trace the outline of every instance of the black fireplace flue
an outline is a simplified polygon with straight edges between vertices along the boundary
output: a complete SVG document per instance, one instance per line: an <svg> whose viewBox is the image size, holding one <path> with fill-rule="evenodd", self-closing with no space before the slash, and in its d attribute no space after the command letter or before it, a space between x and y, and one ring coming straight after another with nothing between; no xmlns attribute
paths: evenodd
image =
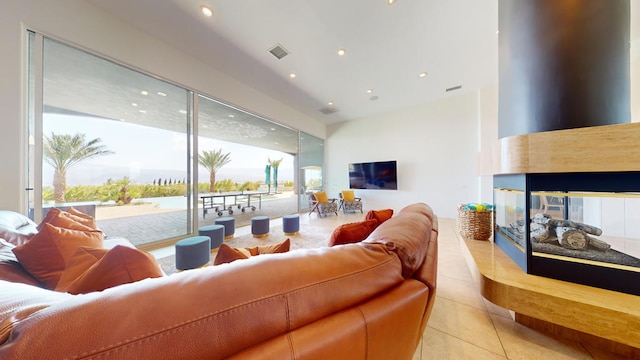
<svg viewBox="0 0 640 360"><path fill-rule="evenodd" d="M636 151L638 138L631 139L618 127L631 123L629 54L630 0L499 0L499 89L498 130L501 147L498 155L499 169L494 171L495 241L525 272L633 294L640 296L640 151ZM596 131L580 129L604 128L602 136Z"/></svg>

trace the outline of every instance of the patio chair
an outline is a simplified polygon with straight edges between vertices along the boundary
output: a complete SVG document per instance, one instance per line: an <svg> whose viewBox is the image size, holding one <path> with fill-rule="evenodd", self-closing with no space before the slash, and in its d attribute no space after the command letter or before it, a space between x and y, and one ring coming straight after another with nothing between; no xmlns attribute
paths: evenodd
<svg viewBox="0 0 640 360"><path fill-rule="evenodd" d="M357 197L356 198L353 190L344 190L339 194L340 198L339 210L341 208L345 214L348 211L353 211L360 210L361 213L363 213L362 207L362 203L361 198Z"/></svg>
<svg viewBox="0 0 640 360"><path fill-rule="evenodd" d="M321 217L326 214L335 213L336 217L338 214L338 205L335 198L328 199L326 192L323 191L319 192L313 193L309 195L310 207L309 215L315 211L317 212L319 217Z"/></svg>

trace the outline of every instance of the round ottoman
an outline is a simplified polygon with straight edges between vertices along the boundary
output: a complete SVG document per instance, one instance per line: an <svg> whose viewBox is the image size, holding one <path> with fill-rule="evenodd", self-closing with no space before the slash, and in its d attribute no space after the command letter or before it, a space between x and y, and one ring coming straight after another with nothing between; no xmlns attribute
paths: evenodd
<svg viewBox="0 0 640 360"><path fill-rule="evenodd" d="M251 218L251 232L254 237L263 237L268 235L269 231L269 216L256 216Z"/></svg>
<svg viewBox="0 0 640 360"><path fill-rule="evenodd" d="M299 230L299 215L297 214L293 214L291 215L287 215L283 216L282 220L283 222L283 232L287 235L294 235L298 234Z"/></svg>
<svg viewBox="0 0 640 360"><path fill-rule="evenodd" d="M176 269L180 270L184 270L197 268L207 264L210 262L210 238L207 236L196 236L179 240L175 245Z"/></svg>
<svg viewBox="0 0 640 360"><path fill-rule="evenodd" d="M223 225L219 225L213 224L215 225L204 226L199 228L198 232L200 236L209 236L211 240L211 249L218 248L224 241L225 232L225 228Z"/></svg>
<svg viewBox="0 0 640 360"><path fill-rule="evenodd" d="M235 219L232 217L222 217L216 219L215 222L216 225L223 225L224 227L224 235L225 235L224 239L230 239L234 237L235 229Z"/></svg>

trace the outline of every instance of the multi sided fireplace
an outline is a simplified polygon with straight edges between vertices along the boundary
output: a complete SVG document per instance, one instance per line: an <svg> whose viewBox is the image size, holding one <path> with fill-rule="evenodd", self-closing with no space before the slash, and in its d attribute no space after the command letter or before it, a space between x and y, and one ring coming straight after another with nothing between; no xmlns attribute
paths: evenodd
<svg viewBox="0 0 640 360"><path fill-rule="evenodd" d="M640 145L640 122L526 134L500 139L494 158L494 242L527 273L636 295L640 295Z"/></svg>

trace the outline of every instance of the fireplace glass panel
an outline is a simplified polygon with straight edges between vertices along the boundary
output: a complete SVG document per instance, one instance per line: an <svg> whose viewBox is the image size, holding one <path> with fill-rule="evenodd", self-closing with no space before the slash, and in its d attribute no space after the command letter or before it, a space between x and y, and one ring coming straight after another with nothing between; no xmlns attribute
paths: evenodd
<svg viewBox="0 0 640 360"><path fill-rule="evenodd" d="M542 257L640 272L640 229L636 225L640 219L640 193L585 192L565 192L543 191L545 192L530 192L530 237L533 257Z"/></svg>
<svg viewBox="0 0 640 360"><path fill-rule="evenodd" d="M525 254L526 243L525 233L525 195L523 191L508 189L495 188L494 195L495 209L494 207L495 218L494 222L495 226L495 230L519 250Z"/></svg>

